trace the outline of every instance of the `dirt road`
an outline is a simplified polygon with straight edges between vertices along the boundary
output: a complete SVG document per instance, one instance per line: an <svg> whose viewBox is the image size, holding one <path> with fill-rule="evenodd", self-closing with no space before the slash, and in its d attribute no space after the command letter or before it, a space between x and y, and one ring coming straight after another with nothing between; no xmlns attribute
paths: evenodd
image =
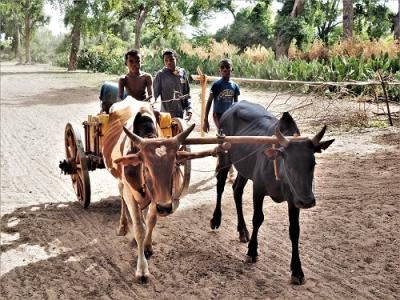
<svg viewBox="0 0 400 300"><path fill-rule="evenodd" d="M128 238L115 236L120 211L116 183L104 169L91 172L92 204L88 210L84 210L76 203L69 178L59 173L58 161L64 158L63 132L66 123L72 121L79 125L89 115L99 111L98 96L100 82L114 77L100 74L69 73L47 66L26 67L3 64L1 70L1 271L0 293L4 299L293 299L396 299L400 293L400 271L399 260L400 238L400 164L399 127L388 129L364 129L353 133L328 132L327 136L336 138L335 143L324 153L317 156L315 188L318 206L301 212L300 254L307 282L302 287L289 284L291 247L288 232L287 205L275 204L267 197L264 206L265 220L259 232L259 261L253 264L245 263L246 245L239 242L236 230L236 215L231 189L228 184L223 201L222 226L216 231L210 230L209 223L215 201L214 158L194 161L189 195L181 200L181 207L171 216L159 220L154 233L154 254L150 261L151 281L143 286L135 282L136 250ZM243 89L241 97L265 104L275 95ZM244 204L245 218L250 230L252 214L251 185L246 188ZM199 112L198 89L194 88L195 111ZM304 120L305 134L315 134ZM199 124L199 114L195 113L194 120Z"/></svg>

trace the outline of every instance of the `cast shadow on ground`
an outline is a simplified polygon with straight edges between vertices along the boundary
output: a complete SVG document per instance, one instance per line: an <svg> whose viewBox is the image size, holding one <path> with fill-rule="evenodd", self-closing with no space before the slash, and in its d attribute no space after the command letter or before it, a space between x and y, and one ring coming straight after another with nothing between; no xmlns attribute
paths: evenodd
<svg viewBox="0 0 400 300"><path fill-rule="evenodd" d="M100 88L91 88L84 86L76 88L56 89L51 89L43 93L34 96L32 100L26 97L6 101L2 101L2 105L6 106L23 107L29 107L39 105L54 105L58 106L74 104L85 104L94 101L98 100L98 96L100 92Z"/></svg>
<svg viewBox="0 0 400 300"><path fill-rule="evenodd" d="M91 204L86 211L77 202L69 203L51 203L20 208L0 218L2 231L8 233L19 233L19 238L8 245L2 245L1 253L17 250L23 245L38 245L49 253L56 251L51 248L57 245L61 250L51 257L13 268L2 276L0 290L5 299L24 298L52 298L52 296L71 299L96 298L106 295L108 299L119 299L128 297L153 298L162 296L167 283L170 296L185 295L201 295L201 279L210 276L216 277L216 281L226 281L234 274L244 275L242 262L225 253L212 251L209 231L207 215L208 211L201 210L196 219L204 220L204 230L201 223L193 224L193 215L187 210L182 210L169 217L160 219L156 228L153 243L155 252L150 261L150 268L153 277L148 285L135 284L134 272L136 265L136 249L127 238L115 236L118 223L120 206L119 198L112 196ZM9 219L18 219L20 223L8 228Z"/></svg>
<svg viewBox="0 0 400 300"><path fill-rule="evenodd" d="M188 194L195 194L199 192L202 192L207 191L216 187L216 182L213 181L214 177L213 175L205 179L199 181L193 184L190 184L189 187ZM209 183L206 185L204 184Z"/></svg>

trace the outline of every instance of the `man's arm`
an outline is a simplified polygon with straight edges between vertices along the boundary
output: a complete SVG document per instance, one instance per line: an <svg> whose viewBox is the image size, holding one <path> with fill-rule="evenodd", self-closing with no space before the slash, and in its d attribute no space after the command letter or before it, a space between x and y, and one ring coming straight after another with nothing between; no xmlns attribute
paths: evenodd
<svg viewBox="0 0 400 300"><path fill-rule="evenodd" d="M202 130L205 132L208 132L209 130L209 125L208 118L209 112L211 108L212 102L214 97L212 92L210 92L209 97L207 101L205 112L205 114L203 122L203 126Z"/></svg>
<svg viewBox="0 0 400 300"><path fill-rule="evenodd" d="M146 76L146 83L147 93L147 97L150 98L153 96L153 89L152 91L153 83L152 76L149 74L150 75Z"/></svg>
<svg viewBox="0 0 400 300"><path fill-rule="evenodd" d="M120 77L119 81L118 82L118 91L117 98L118 100L122 100L123 99L125 83L125 77Z"/></svg>
<svg viewBox="0 0 400 300"><path fill-rule="evenodd" d="M191 114L192 112L191 99L190 92L190 88L188 78L185 70L184 72L184 76L185 82L183 85L182 90L182 94L187 96L183 101L182 106L185 111L186 109L186 112Z"/></svg>
<svg viewBox="0 0 400 300"><path fill-rule="evenodd" d="M161 94L161 76L160 72L158 72L155 77L154 81L153 82L154 99L156 102L158 98Z"/></svg>
<svg viewBox="0 0 400 300"><path fill-rule="evenodd" d="M234 102L238 102L238 97L240 94L240 89L239 85L236 84L236 86L234 98Z"/></svg>

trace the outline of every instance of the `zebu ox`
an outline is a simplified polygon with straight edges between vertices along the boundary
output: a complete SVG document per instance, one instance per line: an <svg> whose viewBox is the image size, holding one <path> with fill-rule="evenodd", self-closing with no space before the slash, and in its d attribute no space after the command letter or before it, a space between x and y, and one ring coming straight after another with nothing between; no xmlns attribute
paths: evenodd
<svg viewBox="0 0 400 300"><path fill-rule="evenodd" d="M134 100L131 96L124 100L116 103L111 107L109 119L109 130L104 140L103 153L106 167L119 182L119 188L121 199L121 214L118 235L126 235L128 223L126 212L126 206L133 222L134 233L137 244L138 258L137 263L136 278L142 281L146 281L149 275L147 258L152 255L152 232L157 220L157 216L165 216L173 212L178 207L179 199L173 199L172 190L172 176L176 161L177 150L193 129L194 124L186 130L173 138L165 139L159 138L159 128L152 109L149 103ZM148 206L147 218L143 217L142 210Z"/></svg>
<svg viewBox="0 0 400 300"><path fill-rule="evenodd" d="M258 231L264 219L262 207L264 197L269 196L276 202L287 201L289 217L289 233L292 245L291 272L292 283L301 284L305 281L299 256L298 245L300 229L299 222L299 208L312 208L315 204L315 198L312 190L315 161L314 153L327 149L334 140L320 142L326 130L325 126L313 139L294 140L290 141L283 135L300 135L299 129L289 113L284 113L280 120L276 118L259 105L245 101L241 101L235 105L222 116L221 127L225 135L256 136L270 136L275 134L279 141L280 147L274 148L251 144L233 144L228 155L221 156L220 165L222 167L217 175L217 202L213 217L210 222L212 229L219 228L221 221L221 199L229 169L232 163L238 171L238 175L233 185L235 203L237 208L239 238L241 242L249 242L249 234L243 217L242 206L243 190L249 178L253 183L253 200L254 212L252 221L253 225L253 230L248 247L247 255L251 262L256 262L258 244L257 237ZM280 180L275 180L273 161L270 159L279 159L278 173Z"/></svg>

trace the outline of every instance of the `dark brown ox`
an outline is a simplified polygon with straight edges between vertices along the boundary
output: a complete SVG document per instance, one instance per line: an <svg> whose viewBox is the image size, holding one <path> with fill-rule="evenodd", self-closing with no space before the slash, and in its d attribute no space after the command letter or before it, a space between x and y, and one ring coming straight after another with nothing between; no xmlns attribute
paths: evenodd
<svg viewBox="0 0 400 300"><path fill-rule="evenodd" d="M172 192L172 176L175 169L177 152L180 146L194 128L194 124L180 134L170 139L159 138L159 128L152 109L148 103L136 101L129 97L125 100L114 104L111 109L109 122L110 128L104 141L103 154L106 166L113 176L118 179L121 198L121 216L118 231L118 235L126 235L128 223L126 212L126 206L133 222L133 230L137 244L138 258L137 263L136 278L143 282L147 280L150 274L148 268L147 258L152 255L152 232L157 220L157 216L165 216L173 212L178 207L179 199L174 199ZM147 215L145 218L142 209L147 208Z"/></svg>

